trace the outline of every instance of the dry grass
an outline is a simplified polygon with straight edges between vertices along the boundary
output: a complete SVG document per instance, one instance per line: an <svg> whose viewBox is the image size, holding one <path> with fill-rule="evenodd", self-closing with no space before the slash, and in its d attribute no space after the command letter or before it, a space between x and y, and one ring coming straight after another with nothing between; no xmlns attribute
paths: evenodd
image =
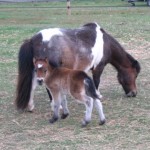
<svg viewBox="0 0 150 150"><path fill-rule="evenodd" d="M54 9L46 8L16 8L0 8L0 39L1 43L0 58L0 142L0 150L38 150L42 149L61 150L77 150L81 149L86 150L97 150L101 149L108 150L119 150L124 149L131 150L135 149L140 150L144 149L146 150L150 149L150 102L149 97L150 81L149 83L150 75L150 36L149 32L150 20L150 13L149 8L143 7L132 8L130 7L117 7L83 8L82 9L74 8L71 16L66 16L66 12L65 8ZM116 77L116 71L109 65L106 67L102 76L100 88L103 98L104 111L107 119L106 125L102 126L98 126L97 113L93 111L92 121L87 128L80 128L80 122L84 114L85 107L79 104L78 104L68 97L69 101L70 116L65 120L61 120L53 125L48 124L48 120L51 115L49 101L44 87L38 87L35 93L35 101L36 107L34 113L18 113L15 109L13 102L14 102L17 74L17 56L18 50L23 40L31 36L41 29L49 27L77 27L89 21L96 21L100 24L118 40L127 50L131 54L141 63L142 70L137 80L138 90L138 94L136 98L126 98L123 94L122 88L118 83Z"/></svg>

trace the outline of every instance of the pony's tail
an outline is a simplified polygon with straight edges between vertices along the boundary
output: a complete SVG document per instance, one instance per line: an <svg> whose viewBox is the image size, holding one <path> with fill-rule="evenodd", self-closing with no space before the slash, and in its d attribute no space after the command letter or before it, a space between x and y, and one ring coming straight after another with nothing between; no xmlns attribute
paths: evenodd
<svg viewBox="0 0 150 150"><path fill-rule="evenodd" d="M19 51L18 58L18 80L16 92L16 96L15 103L18 110L23 110L27 108L29 102L31 90L32 90L32 85L33 71L34 67L33 62L33 51L32 47L31 40L26 40L21 46Z"/></svg>
<svg viewBox="0 0 150 150"><path fill-rule="evenodd" d="M93 81L90 77L87 76L84 81L85 86L86 94L94 99L100 99L100 98L96 92L96 88Z"/></svg>

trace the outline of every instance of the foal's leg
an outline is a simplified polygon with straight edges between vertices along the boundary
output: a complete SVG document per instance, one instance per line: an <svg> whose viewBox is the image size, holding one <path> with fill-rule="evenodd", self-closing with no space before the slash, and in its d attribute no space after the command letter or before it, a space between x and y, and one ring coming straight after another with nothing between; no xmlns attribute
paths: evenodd
<svg viewBox="0 0 150 150"><path fill-rule="evenodd" d="M104 113L103 112L103 107L101 101L99 99L95 99L94 102L94 104L98 112L100 121L99 124L102 125L104 124L106 120L105 117Z"/></svg>
<svg viewBox="0 0 150 150"><path fill-rule="evenodd" d="M54 99L52 95L52 93L48 87L46 87L47 92L50 99L51 110L54 111Z"/></svg>
<svg viewBox="0 0 150 150"><path fill-rule="evenodd" d="M63 95L63 98L61 102L61 105L63 109L63 112L61 116L61 119L65 119L69 114L69 111L67 106L67 102L66 95Z"/></svg>
<svg viewBox="0 0 150 150"><path fill-rule="evenodd" d="M91 120L91 118L93 107L93 99L86 95L79 95L74 98L76 98L80 100L85 106L86 107L85 116L82 122L82 127L88 126L86 125L89 124Z"/></svg>
<svg viewBox="0 0 150 150"><path fill-rule="evenodd" d="M52 95L51 96L52 99L50 99L51 110L52 109L52 111L54 111L54 101ZM63 103L63 101L66 101L66 96L63 97L62 101L59 109L62 109L62 103ZM47 91L49 91L51 93L46 87ZM69 113L69 110L68 113ZM65 103L65 102L64 102ZM67 105L67 104L66 105ZM66 107L67 107L67 106ZM67 109L67 108L66 109Z"/></svg>
<svg viewBox="0 0 150 150"><path fill-rule="evenodd" d="M46 90L48 94L50 100L50 104L52 101L52 96L48 88L46 88Z"/></svg>
<svg viewBox="0 0 150 150"><path fill-rule="evenodd" d="M59 92L53 91L55 92L52 91L53 96L53 100L52 103L53 101L53 106L54 110L52 118L48 121L51 123L53 123L57 121L59 117L59 110L61 103L61 96Z"/></svg>
<svg viewBox="0 0 150 150"><path fill-rule="evenodd" d="M34 92L37 86L37 84L36 73L34 73L32 81L32 87L30 95L30 99L28 105L28 111L32 112L34 108L34 99L33 101L34 96Z"/></svg>
<svg viewBox="0 0 150 150"><path fill-rule="evenodd" d="M80 93L74 93L72 90L71 94L75 99L84 104L86 108L84 120L83 118L82 123L82 127L88 126L87 125L89 122L90 124L91 118L93 107L93 99L90 97L84 94L83 96L83 91Z"/></svg>

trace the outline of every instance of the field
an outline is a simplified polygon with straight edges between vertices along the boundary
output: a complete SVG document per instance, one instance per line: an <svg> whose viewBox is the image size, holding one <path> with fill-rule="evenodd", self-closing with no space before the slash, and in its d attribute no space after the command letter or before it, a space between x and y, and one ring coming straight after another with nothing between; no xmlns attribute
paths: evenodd
<svg viewBox="0 0 150 150"><path fill-rule="evenodd" d="M124 1L117 0L101 1L102 2L92 1L81 1L83 2L75 1L72 2L71 16L67 16L66 11L66 2L44 3L30 3L0 4L0 149L3 150L59 150L120 150L146 150L150 149L150 63L150 9L143 3L137 3L138 7L132 7ZM117 39L130 54L140 62L142 70L137 79L138 95L134 98L126 98L122 89L116 78L117 73L113 67L109 65L107 65L102 75L100 89L101 93L103 96L103 106L107 121L104 126L98 126L97 111L93 111L92 121L87 128L81 128L80 122L83 117L85 108L80 104L75 103L72 98L68 97L69 108L71 115L65 120L61 120L51 126L48 121L51 115L51 111L48 97L44 87L38 87L35 93L35 109L33 113L25 112L20 114L15 108L14 103L17 78L17 57L20 45L22 44L23 40L30 37L43 28L55 27L74 28L81 26L88 22L96 22Z"/></svg>

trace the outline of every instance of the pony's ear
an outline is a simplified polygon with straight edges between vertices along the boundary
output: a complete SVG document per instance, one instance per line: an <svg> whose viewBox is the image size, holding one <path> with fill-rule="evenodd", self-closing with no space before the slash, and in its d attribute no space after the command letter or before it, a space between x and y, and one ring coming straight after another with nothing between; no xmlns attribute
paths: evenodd
<svg viewBox="0 0 150 150"><path fill-rule="evenodd" d="M141 67L138 61L136 60L135 60L132 65L132 67L136 68L137 72L139 73L141 69Z"/></svg>
<svg viewBox="0 0 150 150"><path fill-rule="evenodd" d="M137 59L136 61L135 59L132 64L133 67L136 67L138 63Z"/></svg>

